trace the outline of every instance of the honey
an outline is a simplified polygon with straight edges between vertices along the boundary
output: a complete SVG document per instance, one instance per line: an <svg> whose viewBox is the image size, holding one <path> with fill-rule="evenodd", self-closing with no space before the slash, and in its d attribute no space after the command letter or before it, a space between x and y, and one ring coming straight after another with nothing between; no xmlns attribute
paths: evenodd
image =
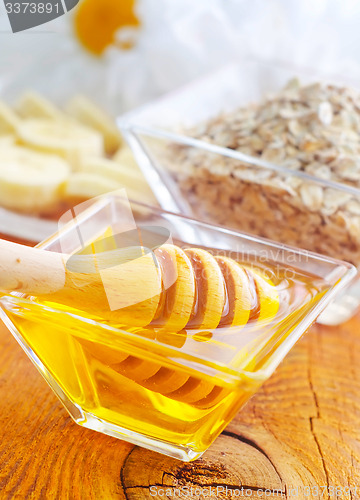
<svg viewBox="0 0 360 500"><path fill-rule="evenodd" d="M23 341L31 350L36 363L41 364L51 385L56 385L63 399L72 403L71 414L80 425L103 431L168 453L179 458L193 459L203 453L215 438L256 391L268 376L267 363L279 346L311 311L330 287L325 281L294 267L280 267L270 260L265 265L253 258L231 253L231 260L239 263L254 276L267 276L276 290L278 302L275 314L263 296L262 309L255 291L257 277L253 282L253 291L249 301L247 318L243 325L234 325L225 318L234 318L234 311L229 311L230 281L225 291L228 296L219 328L200 328L204 318L204 305L198 300L186 329L180 331L154 323L142 328L114 323L97 315L32 297L7 296L2 298L2 306L7 316L16 327ZM223 251L221 255L223 264L230 255ZM216 256L219 250L210 250ZM76 418L74 408L78 410Z"/></svg>

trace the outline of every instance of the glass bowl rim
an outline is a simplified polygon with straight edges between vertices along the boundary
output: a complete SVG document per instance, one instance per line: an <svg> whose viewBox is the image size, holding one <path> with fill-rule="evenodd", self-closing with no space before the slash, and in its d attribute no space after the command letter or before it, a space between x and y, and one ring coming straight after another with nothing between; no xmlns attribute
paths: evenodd
<svg viewBox="0 0 360 500"><path fill-rule="evenodd" d="M301 178L306 181L310 181L323 187L342 191L360 197L360 187L356 187L339 182L327 180L305 172L291 169L241 152L233 149L206 142L186 135L165 130L157 127L149 127L130 122L125 118L117 118L118 126L127 139L129 139L130 145L133 149L130 137L140 135L173 141L175 143L204 150L207 152L234 159L253 166L275 171L288 176ZM151 168L155 170L150 160ZM162 200L158 200L160 204ZM141 168L141 161L139 165Z"/></svg>

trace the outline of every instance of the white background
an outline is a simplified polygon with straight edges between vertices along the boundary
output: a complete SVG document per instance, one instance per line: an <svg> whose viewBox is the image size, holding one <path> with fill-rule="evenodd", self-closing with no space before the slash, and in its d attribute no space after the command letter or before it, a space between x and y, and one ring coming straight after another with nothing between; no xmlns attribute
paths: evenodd
<svg viewBox="0 0 360 500"><path fill-rule="evenodd" d="M360 67L360 2L356 0L138 0L138 10L143 23L135 50L125 52L110 48L102 61L87 55L78 45L72 34L72 13L28 32L12 34L2 1L0 1L0 91L15 97L21 88L36 86L49 88L44 90L53 97L71 92L71 84L77 92L82 86L98 100L109 106L109 100L103 96L111 97L115 113L135 106L184 83L231 60L251 54L257 57L278 61L289 61L302 67L319 68L333 74L357 75Z"/></svg>

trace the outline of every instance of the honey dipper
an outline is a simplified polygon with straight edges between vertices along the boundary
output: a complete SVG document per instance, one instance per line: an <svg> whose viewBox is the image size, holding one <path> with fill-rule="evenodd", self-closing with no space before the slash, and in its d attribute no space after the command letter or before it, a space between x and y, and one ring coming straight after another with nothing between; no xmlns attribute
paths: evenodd
<svg viewBox="0 0 360 500"><path fill-rule="evenodd" d="M271 321L277 313L279 302L275 286L257 270L242 267L235 261L227 257L214 257L204 250L196 248L183 250L179 248L165 245L154 252L162 263L163 272L168 269L170 261L179 265L183 271L176 284L179 288L178 293L175 287L170 296L164 299L157 317L149 326L160 327L171 324L179 332L181 327L192 328L215 328L219 326L244 325L253 320L262 324ZM205 408L213 405L226 395L226 390L209 382L147 360L111 349L110 347L100 346L89 341L81 341L85 351L103 363L110 366L113 371L132 380L141 386L164 396L196 406ZM179 292L191 278L190 270L193 269L194 281L191 285L198 297L197 307L193 307L188 293L180 305L180 298L184 295ZM176 311L184 310L185 314L175 316L170 306L176 304ZM171 310L164 315L166 307Z"/></svg>
<svg viewBox="0 0 360 500"><path fill-rule="evenodd" d="M241 266L235 261L226 257L215 257L203 249L193 248L183 250L175 245L165 244L154 250L154 256L140 247L132 247L87 255L78 254L70 257L62 254L24 246L0 239L0 289L4 291L16 291L41 297L51 301L71 306L128 326L150 326L172 331L180 331L185 328L200 329L213 329L219 326L245 325L249 319L268 320L277 312L278 294L273 284L258 271Z"/></svg>
<svg viewBox="0 0 360 500"><path fill-rule="evenodd" d="M16 291L39 296L85 310L130 326L148 326L162 330L179 332L184 329L214 329L220 326L243 326L250 320L261 322L270 321L276 315L279 303L276 288L260 271L242 266L228 257L213 257L209 252L198 248L182 249L174 245L163 245L154 251L155 261L150 253L139 252L139 248L131 248L89 255L77 255L72 261L72 266L66 266L67 257L61 254L27 247L6 241L0 240L0 289L7 291ZM84 348L117 373L135 381L144 387L173 399L200 406L212 404L221 396L222 389L210 383L152 362L135 357L83 339ZM111 312L107 299L112 293L115 304L125 306ZM105 293L104 280L107 288Z"/></svg>

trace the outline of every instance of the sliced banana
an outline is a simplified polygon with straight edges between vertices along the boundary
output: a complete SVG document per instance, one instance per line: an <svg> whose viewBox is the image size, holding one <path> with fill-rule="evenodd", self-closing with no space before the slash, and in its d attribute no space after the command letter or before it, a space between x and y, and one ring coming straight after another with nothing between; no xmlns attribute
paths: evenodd
<svg viewBox="0 0 360 500"><path fill-rule="evenodd" d="M116 162L110 159L104 158L91 157L87 157L82 160L80 167L80 171L83 171L91 173L98 173L106 177L111 178L120 182L125 182L129 179L134 183L141 183L147 185L146 181L139 171L132 169L131 167L123 166Z"/></svg>
<svg viewBox="0 0 360 500"><path fill-rule="evenodd" d="M103 139L99 133L89 128L70 121L55 121L47 119L32 119L21 122L17 130L20 142L25 145L38 151L45 153L58 155L70 163L75 171L78 169L82 159L87 156L103 156Z"/></svg>
<svg viewBox="0 0 360 500"><path fill-rule="evenodd" d="M37 212L62 200L87 199L125 187L128 198L156 205L156 200L129 148L123 146L122 137L113 120L93 103L84 96L76 96L67 104L67 114L55 106L51 101L34 91L27 91L22 94L17 101L14 109L0 101L0 204L13 209ZM116 151L114 162L105 157L105 153L113 155ZM4 150L12 150L5 155Z"/></svg>
<svg viewBox="0 0 360 500"><path fill-rule="evenodd" d="M0 151L4 148L11 147L15 145L16 140L16 136L13 134L3 134L5 135L0 135Z"/></svg>
<svg viewBox="0 0 360 500"><path fill-rule="evenodd" d="M106 178L99 174L84 172L77 172L71 174L65 190L65 196L69 198L74 198L89 199L118 189L123 187L121 184L111 179Z"/></svg>
<svg viewBox="0 0 360 500"><path fill-rule="evenodd" d="M131 150L128 146L124 146L118 150L112 158L113 160L123 166L131 167L134 171L138 171L141 172L141 170L137 163L133 154Z"/></svg>
<svg viewBox="0 0 360 500"><path fill-rule="evenodd" d="M81 123L98 131L103 136L106 154L110 155L114 154L119 148L123 142L122 137L113 119L106 114L106 113L90 100L84 96L78 95L69 101L66 107L67 112Z"/></svg>
<svg viewBox="0 0 360 500"><path fill-rule="evenodd" d="M129 197L135 200L139 200L145 203L152 204L156 204L157 201L152 191L139 170L126 165L121 165L115 161L104 158L87 157L81 162L80 171L100 175L107 179L115 181L127 189Z"/></svg>
<svg viewBox="0 0 360 500"><path fill-rule="evenodd" d="M25 119L37 119L64 120L65 116L53 103L41 95L34 91L27 91L22 94L18 100L15 105L15 109L20 116Z"/></svg>
<svg viewBox="0 0 360 500"><path fill-rule="evenodd" d="M0 135L5 134L16 134L21 121L16 114L8 105L1 101L0 102Z"/></svg>
<svg viewBox="0 0 360 500"><path fill-rule="evenodd" d="M20 211L37 211L49 208L56 204L61 199L64 188L70 172L70 167L63 159L50 155L40 154L22 147L8 147L1 150L0 161L0 204L7 208Z"/></svg>

